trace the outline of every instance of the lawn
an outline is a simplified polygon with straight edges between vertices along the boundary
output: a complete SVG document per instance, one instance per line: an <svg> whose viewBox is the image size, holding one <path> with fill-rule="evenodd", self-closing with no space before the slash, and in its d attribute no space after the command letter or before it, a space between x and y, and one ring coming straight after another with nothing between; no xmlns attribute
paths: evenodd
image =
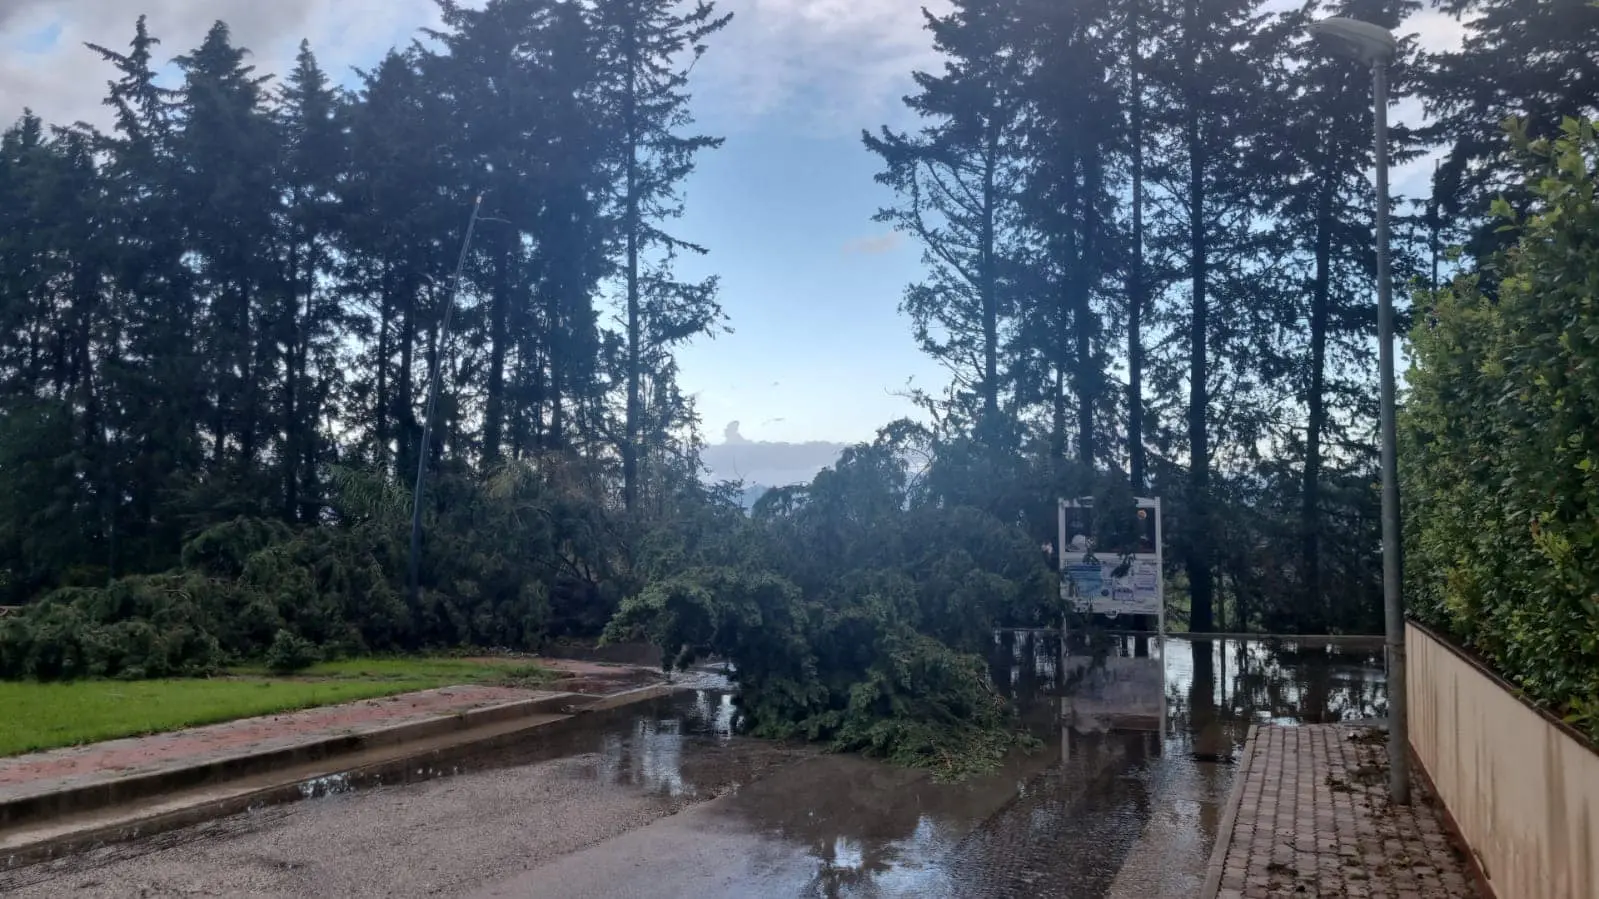
<svg viewBox="0 0 1599 899"><path fill-rule="evenodd" d="M320 664L293 677L273 677L258 669L240 668L224 678L135 681L83 681L63 683L0 682L0 756L178 729L185 727L465 683L505 683L523 685L545 682L551 675L526 661L426 657L353 659Z"/></svg>

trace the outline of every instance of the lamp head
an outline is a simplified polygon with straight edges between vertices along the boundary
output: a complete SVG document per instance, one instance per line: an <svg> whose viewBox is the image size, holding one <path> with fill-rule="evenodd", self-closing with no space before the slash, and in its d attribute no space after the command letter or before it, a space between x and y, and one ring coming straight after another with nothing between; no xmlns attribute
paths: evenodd
<svg viewBox="0 0 1599 899"><path fill-rule="evenodd" d="M1311 23L1308 27L1309 33L1326 45L1331 52L1371 65L1384 65L1391 61L1397 52L1397 42L1390 31L1372 23L1345 17L1333 17Z"/></svg>

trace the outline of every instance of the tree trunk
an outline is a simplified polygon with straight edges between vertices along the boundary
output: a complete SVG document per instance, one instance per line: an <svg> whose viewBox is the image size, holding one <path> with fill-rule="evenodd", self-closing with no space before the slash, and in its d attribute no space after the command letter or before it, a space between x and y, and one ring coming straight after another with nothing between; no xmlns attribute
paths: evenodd
<svg viewBox="0 0 1599 899"><path fill-rule="evenodd" d="M640 421L644 413L641 394L642 367L644 356L640 345L643 332L639 277L640 207L638 169L639 136L637 90L638 50L636 12L630 8L624 15L624 63L626 67L624 97L626 221L624 225L626 246L627 334L626 371L627 389L623 453L624 506L630 512L634 510L638 497Z"/></svg>
<svg viewBox="0 0 1599 899"><path fill-rule="evenodd" d="M1082 362L1081 352L1074 356L1071 351L1074 333L1081 319L1077 279L1080 274L1078 262L1079 248L1076 229L1080 196L1077 186L1075 148L1064 148L1061 175L1061 186L1064 192L1058 224L1059 258L1057 262L1060 280L1059 291L1058 331L1052 343L1057 379L1051 441L1054 458L1060 460L1067 457L1067 394L1069 389L1081 386L1081 373L1072 370Z"/></svg>
<svg viewBox="0 0 1599 899"><path fill-rule="evenodd" d="M546 297L548 345L547 350L549 374L545 390L550 400L549 444L552 449L563 449L567 441L567 417L565 405L563 372L565 355L562 343L566 336L562 313L562 296L563 284L559 280L549 285Z"/></svg>
<svg viewBox="0 0 1599 899"><path fill-rule="evenodd" d="M409 284L408 289L404 291L400 341L400 362L396 387L395 408L399 435L397 456L402 476L413 477L419 458L419 437L416 421L417 399L414 392L414 357L418 331L416 317L416 306L420 299L420 290Z"/></svg>
<svg viewBox="0 0 1599 899"><path fill-rule="evenodd" d="M1084 189L1078 205L1082 208L1082 237L1075 262L1076 270L1073 282L1077 295L1075 319L1075 350L1078 372L1078 453L1080 461L1091 468L1097 460L1094 419L1098 401L1100 369L1095 360L1093 342L1098 330L1098 320L1092 306L1092 294L1095 286L1097 265L1095 259L1097 232L1099 226L1097 198L1100 182L1100 162L1097 147L1090 150L1091 155L1083 159Z"/></svg>
<svg viewBox="0 0 1599 899"><path fill-rule="evenodd" d="M1325 359L1329 310L1331 239L1333 204L1333 185L1329 176L1325 174L1318 190L1315 244L1315 267L1310 316L1311 360L1307 401L1308 413L1301 516L1306 612L1318 609L1322 606L1319 542L1321 528L1320 515L1320 481L1323 432L1325 428Z"/></svg>
<svg viewBox="0 0 1599 899"><path fill-rule="evenodd" d="M982 220L980 236L979 288L982 311L983 347L982 422L981 433L991 440L998 422L998 326L999 308L995 267L998 143L998 112L993 110L988 126L982 198Z"/></svg>
<svg viewBox="0 0 1599 899"><path fill-rule="evenodd" d="M388 472L391 435L390 425L392 413L388 374L392 354L391 337L393 306L391 295L391 272L387 263L383 263L383 274L381 279L379 301L379 319L377 340L375 414L374 431L375 438L374 461L379 471Z"/></svg>
<svg viewBox="0 0 1599 899"><path fill-rule="evenodd" d="M288 319L287 354L283 376L283 408L284 450L280 473L284 492L284 517L291 522L297 519L299 502L297 468L301 461L300 439L301 429L298 388L302 375L299 349L301 340L298 295L297 291L300 260L298 246L291 246L287 268L289 273L285 313ZM307 284L314 279L308 277Z"/></svg>
<svg viewBox="0 0 1599 899"><path fill-rule="evenodd" d="M1209 528L1211 516L1209 490L1210 464L1208 434L1208 344L1207 249L1205 211L1206 147L1202 144L1201 121L1202 102L1196 45L1201 27L1198 17L1197 0L1187 0L1184 13L1185 66L1182 74L1187 85L1185 135L1188 152L1188 184L1191 285L1189 432L1190 469L1188 522L1189 540L1187 565L1191 595L1191 628L1199 633L1212 629L1213 584Z"/></svg>
<svg viewBox="0 0 1599 899"><path fill-rule="evenodd" d="M507 325L508 310L510 302L509 269L510 241L502 241L494 261L494 282L492 290L489 327L490 355L484 411L482 454L485 464L491 464L499 459L503 440L505 413L505 369L509 337Z"/></svg>
<svg viewBox="0 0 1599 899"><path fill-rule="evenodd" d="M1131 485L1135 495L1143 492L1147 478L1147 466L1143 435L1143 377L1144 355L1141 332L1145 298L1143 196L1144 159L1143 142L1143 125L1144 107L1141 86L1141 11L1137 0L1133 0L1130 11L1130 33L1129 50L1131 89L1132 213L1132 252L1129 269L1128 352L1128 443Z"/></svg>

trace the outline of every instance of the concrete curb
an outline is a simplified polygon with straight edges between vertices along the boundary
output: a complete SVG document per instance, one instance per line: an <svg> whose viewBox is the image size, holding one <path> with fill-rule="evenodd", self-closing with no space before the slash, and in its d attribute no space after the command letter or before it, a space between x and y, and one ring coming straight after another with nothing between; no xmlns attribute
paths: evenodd
<svg viewBox="0 0 1599 899"><path fill-rule="evenodd" d="M151 836L222 817L336 793L409 781L413 772L429 780L440 765L480 752L533 738L550 738L639 704L672 694L686 688L668 684L656 684L602 697L587 703L571 704L574 694L485 708L472 726L442 727L436 718L416 724L433 726L432 732L422 727L395 727L382 732L384 743L365 749L392 749L392 756L342 769L333 757L315 773L298 771L280 781L218 798L199 797L193 804L131 817L109 824L85 822L85 826L0 850L0 872L111 844ZM568 705L555 719L544 718L518 727L518 718L529 718L538 713L526 709L515 715L506 709L553 703L558 698ZM431 738L438 744L406 752L405 746ZM463 714L448 716L448 722L470 717ZM308 757L302 761L313 764L325 757ZM227 783L200 784L225 789Z"/></svg>
<svg viewBox="0 0 1599 899"><path fill-rule="evenodd" d="M1205 880L1199 894L1199 899L1217 899L1225 869L1225 864L1244 791L1253 762L1259 726L1251 724L1248 730L1243 753L1217 831L1217 839L1208 862Z"/></svg>
<svg viewBox="0 0 1599 899"><path fill-rule="evenodd" d="M537 698L493 705L357 733L325 737L290 746L255 752L248 751L177 768L156 771L12 798L0 802L0 832L191 788L213 785L312 761L331 760L338 756L553 711L572 705L582 694L560 693Z"/></svg>

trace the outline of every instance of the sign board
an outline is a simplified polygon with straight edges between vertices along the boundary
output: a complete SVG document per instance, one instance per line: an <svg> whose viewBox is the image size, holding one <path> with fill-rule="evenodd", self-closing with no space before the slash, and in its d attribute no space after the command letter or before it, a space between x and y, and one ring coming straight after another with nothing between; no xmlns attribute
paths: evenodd
<svg viewBox="0 0 1599 899"><path fill-rule="evenodd" d="M1139 498L1126 513L1130 516L1134 535L1125 547L1096 547L1093 542L1092 516L1096 512L1091 499L1061 500L1059 507L1059 559L1062 597L1078 612L1116 616L1125 614L1158 616L1160 633L1164 633L1164 595L1161 510L1158 498Z"/></svg>

